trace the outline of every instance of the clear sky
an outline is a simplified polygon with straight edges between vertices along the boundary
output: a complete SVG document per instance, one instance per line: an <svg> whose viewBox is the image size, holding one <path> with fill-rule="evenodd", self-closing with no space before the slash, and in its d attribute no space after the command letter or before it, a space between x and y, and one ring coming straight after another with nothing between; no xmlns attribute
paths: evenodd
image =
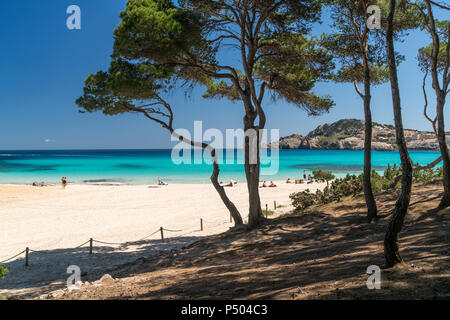
<svg viewBox="0 0 450 320"><path fill-rule="evenodd" d="M19 149L167 148L172 145L167 131L138 115L125 115L110 117L99 114L80 114L74 101L81 95L84 81L88 74L108 67L113 41L113 31L119 22L119 13L125 8L126 0L24 0L20 1L1 1L0 9L2 49L0 53L0 150ZM332 122L344 118L363 118L362 102L355 92L352 85L321 83L314 89L318 94L330 94L337 105L329 113L319 117L308 117L306 113L284 102L272 102L266 98L265 107L268 119L267 128L279 128L282 136L294 133L305 134L320 124ZM204 128L233 129L242 127L243 108L239 103L231 103L225 100L205 100L201 98L201 89L195 89L188 99L182 91L174 93L169 100L176 111L176 127L193 130L193 120L203 120ZM426 34L414 32L396 48L407 58L400 68L400 80L405 127L431 131L431 125L423 118L422 74L418 68L416 59L417 49L430 42ZM375 88L373 94L373 121L392 125L393 119L390 87L388 84ZM68 30L66 26L66 8L73 4L80 5L82 17L82 30ZM326 30L329 21L325 20L324 25L317 28L316 33ZM446 113L446 122L450 128L448 107ZM429 87L432 102L434 97ZM228 59L234 55L231 51Z"/></svg>

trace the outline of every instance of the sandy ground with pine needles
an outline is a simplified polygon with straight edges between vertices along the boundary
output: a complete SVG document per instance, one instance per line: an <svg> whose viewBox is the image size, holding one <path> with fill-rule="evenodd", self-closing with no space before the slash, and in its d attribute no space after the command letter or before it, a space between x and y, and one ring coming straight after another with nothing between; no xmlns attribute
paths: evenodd
<svg viewBox="0 0 450 320"><path fill-rule="evenodd" d="M365 284L369 276L366 272L369 265L383 266L383 238L397 195L393 191L376 196L381 218L376 224L367 224L364 197L345 198L342 202L312 208L305 213L270 220L265 226L251 232L233 231L207 237L180 250L140 259L132 263L113 268L108 272L114 279L107 277L101 281L83 285L79 291L53 293L50 298L58 299L295 299L450 299L450 260L449 256L450 208L436 210L442 191L441 184L414 186L411 204L400 238L400 249L405 263L388 270L381 270L381 290L369 290Z"/></svg>

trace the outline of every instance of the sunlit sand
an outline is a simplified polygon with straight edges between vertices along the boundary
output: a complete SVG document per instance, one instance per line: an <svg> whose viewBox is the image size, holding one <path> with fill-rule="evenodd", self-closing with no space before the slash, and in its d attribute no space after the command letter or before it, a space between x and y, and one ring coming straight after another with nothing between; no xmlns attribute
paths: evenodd
<svg viewBox="0 0 450 320"><path fill-rule="evenodd" d="M67 264L84 264L77 259L85 259L84 255L60 255L71 251L59 249L71 249L93 238L97 240L114 243L131 242L125 249L112 246L115 252L134 253L126 256L111 254L102 256L94 254L95 258L86 261L97 267L108 266L128 262L133 259L151 254L152 243L137 243L142 239L158 241L161 237L159 231L147 238L161 227L175 232L165 231L164 238L173 238L177 246L184 245L201 237L226 231L234 225L230 221L229 213L211 184L171 184L167 186L126 185L120 186L70 185L63 191L60 186L36 187L21 185L0 185L0 203L2 222L0 226L0 261L21 252L27 247L33 250L44 250L49 253L42 255L32 254L31 259L33 268L23 269L23 255L17 258L22 260L8 266L19 269L11 271L4 285L16 281L14 275L26 282L39 282L42 272L46 272L46 277L53 277L53 272L64 275L64 269ZM275 215L283 214L291 209L289 195L294 192L304 190L308 188L312 191L324 187L325 183L299 184L290 184L276 180L277 188L260 188L261 201L263 209L268 205L269 210L273 210L275 200L280 207ZM246 183L240 183L226 190L246 221L248 214L248 195ZM200 219L203 219L203 231L200 230ZM103 245L96 243L96 248Z"/></svg>

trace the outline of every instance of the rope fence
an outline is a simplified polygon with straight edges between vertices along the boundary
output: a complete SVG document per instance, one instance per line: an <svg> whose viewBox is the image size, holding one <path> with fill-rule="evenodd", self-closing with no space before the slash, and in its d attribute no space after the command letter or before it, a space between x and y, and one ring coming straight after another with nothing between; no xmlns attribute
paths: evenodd
<svg viewBox="0 0 450 320"><path fill-rule="evenodd" d="M101 241L92 238L78 246L74 247L74 249L78 249L88 244L89 244L89 254L93 254L94 243L109 245L125 245L132 242L121 242L123 243ZM11 257L0 262L1 265L12 260L24 254L25 254L25 266L29 266L30 257L30 253L34 252L35 253L49 253L44 251L38 250L34 250L27 247L26 249L15 255ZM177 230L167 229L160 227L159 229L147 236L134 242L139 242L145 240L154 235L160 232L161 234L161 239L164 243L165 240L163 231L172 232L181 232L185 230ZM183 235L177 236L180 237L200 231L196 229L187 233ZM216 226L223 225L222 223ZM199 230L202 231L204 230Z"/></svg>
<svg viewBox="0 0 450 320"><path fill-rule="evenodd" d="M126 243L122 243L106 242L98 240L93 240L93 242L101 244L112 245L123 245L127 243L125 242Z"/></svg>
<svg viewBox="0 0 450 320"><path fill-rule="evenodd" d="M74 248L77 249L82 247L91 241L89 240L84 243Z"/></svg>
<svg viewBox="0 0 450 320"><path fill-rule="evenodd" d="M145 237L133 242L125 242L119 243L102 241L91 238L87 241L78 246L77 246L72 249L78 249L83 247L89 244L89 254L93 254L94 243L102 244L107 245L113 245L126 246L127 244L140 242L146 240L151 237L160 232L161 241L165 243L164 231L172 233L176 233L185 231L187 230L179 230L167 229L163 227L159 227L156 231ZM33 250L26 246L26 249L15 255L7 259L0 261L0 265L10 261L24 254L25 254L25 266L28 267L30 259L30 253L50 253L42 250ZM177 238L185 236L200 231L204 231L206 223L209 224L213 222L200 218L200 229L193 230L181 235L178 235ZM230 213L230 220L228 221L222 222L211 227L216 227L233 222L233 219ZM274 210L278 209L277 208L276 201L274 201ZM266 217L267 219L268 204L266 204ZM249 214L243 219L248 220Z"/></svg>
<svg viewBox="0 0 450 320"><path fill-rule="evenodd" d="M19 256L25 252L25 250L12 257L0 262L0 264L3 264Z"/></svg>
<svg viewBox="0 0 450 320"><path fill-rule="evenodd" d="M174 233L178 232L182 232L185 230L175 230L165 229L165 228L162 230L170 232L176 232Z"/></svg>

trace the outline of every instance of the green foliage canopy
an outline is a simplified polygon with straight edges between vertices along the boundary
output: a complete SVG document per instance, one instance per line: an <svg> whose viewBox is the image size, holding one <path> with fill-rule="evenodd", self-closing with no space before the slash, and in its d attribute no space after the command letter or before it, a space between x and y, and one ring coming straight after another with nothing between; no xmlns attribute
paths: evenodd
<svg viewBox="0 0 450 320"><path fill-rule="evenodd" d="M389 9L389 1L383 0L327 0L326 2L331 8L333 21L332 26L337 33L327 35L323 35L321 39L322 43L329 51L333 53L340 66L334 77L335 82L364 82L364 70L363 65L365 57L370 68L370 80L372 85L378 85L389 81L389 71L386 64L387 59L385 48L385 32L387 25L386 17ZM419 27L420 15L415 8L399 3L399 9L396 14L394 23L395 37L398 40L410 29ZM370 15L366 9L372 5L377 5L381 11L381 29L377 30L371 30L365 27ZM397 63L399 63L405 58L397 53Z"/></svg>
<svg viewBox="0 0 450 320"><path fill-rule="evenodd" d="M438 63L437 67L439 72L443 72L445 70L447 58L447 49L449 36L450 20L446 20L444 21L436 21L436 28L437 33L442 40L439 43ZM420 48L418 54L417 58L419 63L420 68L425 72L431 70L431 59L433 47L432 42L429 46Z"/></svg>
<svg viewBox="0 0 450 320"><path fill-rule="evenodd" d="M121 22L114 32L115 37L113 59L117 62L138 65L137 69L156 67L170 68L173 77L191 85L203 85L206 89L204 98L227 98L234 101L243 99L251 91L254 105L263 100L255 99L255 88L258 83L261 89L258 96L263 98L265 90L271 90L273 98L283 98L312 114L319 114L329 109L334 104L329 97L320 97L311 92L317 80L327 78L332 65L331 58L324 50L318 48L315 40L305 37L312 23L318 20L321 9L321 1L316 0L312 1L301 0L267 1L252 0L246 1L230 0L222 1L204 0L200 1L188 0L180 1L177 6L171 0L129 0L125 11L121 13ZM241 58L240 65L223 65L219 64L220 51L227 47L234 48ZM111 84L116 82L117 76L111 72L92 76L87 80L86 85L98 84L107 77L115 77L106 81ZM131 89L130 85L122 87L114 86L114 93L121 97L118 101L123 102L122 88ZM143 97L138 90L126 92L126 96L138 100ZM142 75L130 69L129 78L131 85L132 75ZM82 109L93 110L83 103ZM99 107L105 100L99 99ZM96 92L92 90L92 99ZM108 106L107 114L112 110Z"/></svg>
<svg viewBox="0 0 450 320"><path fill-rule="evenodd" d="M85 82L84 92L83 96L77 99L76 102L83 112L88 112L101 111L107 115L113 115L131 112L143 114L150 119L158 123L168 129L172 127L173 117L172 109L161 96L169 90L173 85L173 71L171 68L145 63L131 63L119 58L113 60L107 72L101 71L89 75Z"/></svg>

